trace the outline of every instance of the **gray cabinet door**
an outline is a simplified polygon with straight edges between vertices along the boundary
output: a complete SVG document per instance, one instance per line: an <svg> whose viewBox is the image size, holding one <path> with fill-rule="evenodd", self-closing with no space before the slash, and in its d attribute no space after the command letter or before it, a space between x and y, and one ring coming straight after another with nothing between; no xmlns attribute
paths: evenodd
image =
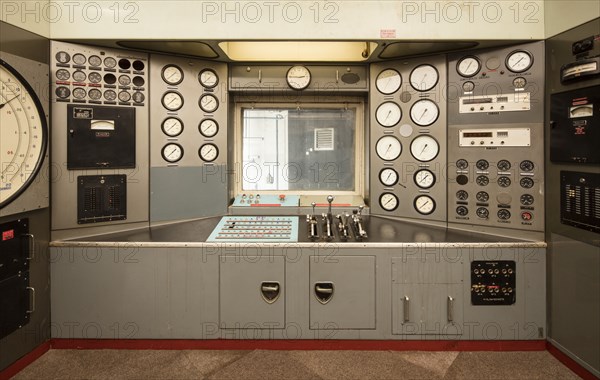
<svg viewBox="0 0 600 380"><path fill-rule="evenodd" d="M284 256L252 257L230 256L222 255L220 262L220 322L221 328L249 329L283 329L285 325L285 260Z"/></svg>
<svg viewBox="0 0 600 380"><path fill-rule="evenodd" d="M375 265L376 261L374 256L334 256L328 257L310 256L310 281L309 285L310 309L310 329L375 329L376 325L375 312ZM320 296L318 288L322 290ZM328 292L330 296L327 300Z"/></svg>

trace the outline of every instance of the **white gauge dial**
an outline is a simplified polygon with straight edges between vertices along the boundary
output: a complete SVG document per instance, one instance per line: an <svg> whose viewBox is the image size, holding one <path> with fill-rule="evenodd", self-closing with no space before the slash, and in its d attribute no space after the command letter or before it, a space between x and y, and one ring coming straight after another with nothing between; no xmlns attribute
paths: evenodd
<svg viewBox="0 0 600 380"><path fill-rule="evenodd" d="M434 199L429 196L425 195L421 195L416 198L414 202L414 206L415 208L420 214L427 215L431 214L435 209L436 205Z"/></svg>
<svg viewBox="0 0 600 380"><path fill-rule="evenodd" d="M169 143L163 147L162 152L161 151L162 156L167 162L172 163L178 162L183 156L183 148L178 144L173 143Z"/></svg>
<svg viewBox="0 0 600 380"><path fill-rule="evenodd" d="M439 115L439 110L437 105L432 101L428 99L423 99L414 103L410 110L410 114L412 121L416 124L420 126L428 126L434 123L437 119Z"/></svg>
<svg viewBox="0 0 600 380"><path fill-rule="evenodd" d="M218 125L216 121L212 119L205 119L200 122L199 126L199 130L202 135L208 138L213 137L218 133Z"/></svg>
<svg viewBox="0 0 600 380"><path fill-rule="evenodd" d="M439 151L439 146L437 142L433 137L426 135L421 135L416 138L412 141L410 149L412 154L414 158L422 162L427 162L432 160L438 155Z"/></svg>
<svg viewBox="0 0 600 380"><path fill-rule="evenodd" d="M391 127L396 125L401 119L402 115L402 111L399 105L394 102L385 102L378 107L376 111L376 119L379 124L385 127Z"/></svg>
<svg viewBox="0 0 600 380"><path fill-rule="evenodd" d="M516 73L520 73L528 70L531 66L533 62L533 58L529 52L524 51L520 50L522 51L517 51L513 52L507 57L506 61L506 65L509 70Z"/></svg>
<svg viewBox="0 0 600 380"><path fill-rule="evenodd" d="M392 211L396 209L398 207L399 203L397 196L391 193L384 193L380 196L379 201L380 205L384 210L388 211Z"/></svg>
<svg viewBox="0 0 600 380"><path fill-rule="evenodd" d="M457 71L461 76L466 77L472 77L476 75L480 71L481 67L481 63L477 58L469 56L470 57L465 57L460 60L457 65Z"/></svg>
<svg viewBox="0 0 600 380"><path fill-rule="evenodd" d="M46 121L43 109L36 95L31 87L20 74L5 62L0 60L0 151L1 168L0 181L0 208L4 207L19 196L32 182L35 178L44 158L47 142Z"/></svg>
<svg viewBox="0 0 600 380"><path fill-rule="evenodd" d="M421 92L428 91L435 87L438 82L439 76L438 72L435 67L425 64L417 67L411 72L410 77L410 83L412 87L416 90Z"/></svg>
<svg viewBox="0 0 600 380"><path fill-rule="evenodd" d="M380 172L379 176L380 182L386 186L393 186L398 183L399 176L395 169L389 168L385 168Z"/></svg>
<svg viewBox="0 0 600 380"><path fill-rule="evenodd" d="M200 73L198 78L200 83L203 87L210 88L214 88L218 83L218 77L217 75L213 70L209 69L205 69L200 72Z"/></svg>
<svg viewBox="0 0 600 380"><path fill-rule="evenodd" d="M382 159L386 161L390 161L394 160L399 157L402 151L402 146L400 142L396 137L390 136L384 136L377 142L376 147L376 152L378 156Z"/></svg>
<svg viewBox="0 0 600 380"><path fill-rule="evenodd" d="M414 181L417 186L421 188L426 189L430 188L435 184L435 180L436 180L435 176L430 170L424 169L420 169L422 170L417 171L414 176Z"/></svg>
<svg viewBox="0 0 600 380"><path fill-rule="evenodd" d="M174 111L181 109L184 103L182 96L177 92L172 91L168 91L163 95L162 100L161 99L163 105L167 110Z"/></svg>
<svg viewBox="0 0 600 380"><path fill-rule="evenodd" d="M286 77L287 82L289 86L293 89L298 90L302 90L308 87L310 83L311 79L311 73L306 67L302 66L292 66L288 71Z"/></svg>
<svg viewBox="0 0 600 380"><path fill-rule="evenodd" d="M176 85L182 82L184 75L182 69L175 65L166 65L162 70L161 76L164 81L168 84L172 85Z"/></svg>
<svg viewBox="0 0 600 380"><path fill-rule="evenodd" d="M199 151L199 155L201 159L207 162L211 162L215 160L218 156L218 147L213 144L205 144L200 147Z"/></svg>
<svg viewBox="0 0 600 380"><path fill-rule="evenodd" d="M379 92L383 94L391 94L397 91L400 87L402 83L402 78L399 72L393 69L386 69L379 73L376 80L376 87Z"/></svg>
<svg viewBox="0 0 600 380"><path fill-rule="evenodd" d="M164 134L170 137L175 137L181 134L183 130L183 123L180 119L173 117L169 117L163 121L161 127Z"/></svg>
<svg viewBox="0 0 600 380"><path fill-rule="evenodd" d="M208 113L214 112L218 107L219 105L217 98L214 95L210 94L205 94L200 97L199 104L200 108L204 111Z"/></svg>

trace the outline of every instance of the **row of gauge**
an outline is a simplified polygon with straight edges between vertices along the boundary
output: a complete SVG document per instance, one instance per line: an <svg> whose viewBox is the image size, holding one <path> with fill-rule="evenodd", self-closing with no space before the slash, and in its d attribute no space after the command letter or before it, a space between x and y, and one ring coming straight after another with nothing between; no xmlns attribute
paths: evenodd
<svg viewBox="0 0 600 380"><path fill-rule="evenodd" d="M185 97L177 88L183 81L185 76L184 71L178 66L174 64L169 64L162 67L161 76L168 89L162 95L161 102L168 115L161 124L161 130L169 141L163 147L161 151L162 158L169 164L175 164L182 160L184 153L184 148L180 143L175 141L183 132L185 128L185 123L176 113L184 107ZM219 132L219 124L215 118L209 115L201 120L197 127L200 134L207 139L213 139ZM204 89L209 91L215 88L219 82L219 78L216 72L208 67L200 71L197 80ZM198 101L199 108L206 114L213 114L219 107L219 100L212 92L202 93ZM212 162L217 159L219 152L218 146L210 141L201 145L198 151L198 155L204 162Z"/></svg>

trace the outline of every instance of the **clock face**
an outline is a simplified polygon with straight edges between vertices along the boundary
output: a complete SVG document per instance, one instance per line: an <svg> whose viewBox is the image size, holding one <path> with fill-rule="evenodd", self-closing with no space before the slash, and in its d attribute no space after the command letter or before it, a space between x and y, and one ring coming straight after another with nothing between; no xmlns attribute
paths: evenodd
<svg viewBox="0 0 600 380"><path fill-rule="evenodd" d="M33 181L43 161L47 143L47 127L44 111L38 98L31 87L17 71L4 61L0 59L0 133L0 160L2 164L0 178L0 208L6 206L20 195Z"/></svg>
<svg viewBox="0 0 600 380"><path fill-rule="evenodd" d="M311 73L306 67L302 66L294 66L288 70L286 77L287 82L289 86L293 89L298 90L302 90L308 87L310 83L311 79Z"/></svg>

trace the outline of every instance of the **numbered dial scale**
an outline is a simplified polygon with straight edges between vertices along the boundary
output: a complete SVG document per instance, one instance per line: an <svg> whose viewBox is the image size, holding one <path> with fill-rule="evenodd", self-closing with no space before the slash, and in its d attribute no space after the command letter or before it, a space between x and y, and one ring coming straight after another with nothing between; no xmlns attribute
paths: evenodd
<svg viewBox="0 0 600 380"><path fill-rule="evenodd" d="M1 127L0 144L0 155L2 164L0 178L0 208L6 206L20 195L33 181L43 161L47 144L47 127L44 112L40 102L32 88L22 76L5 61L0 59L0 123Z"/></svg>

